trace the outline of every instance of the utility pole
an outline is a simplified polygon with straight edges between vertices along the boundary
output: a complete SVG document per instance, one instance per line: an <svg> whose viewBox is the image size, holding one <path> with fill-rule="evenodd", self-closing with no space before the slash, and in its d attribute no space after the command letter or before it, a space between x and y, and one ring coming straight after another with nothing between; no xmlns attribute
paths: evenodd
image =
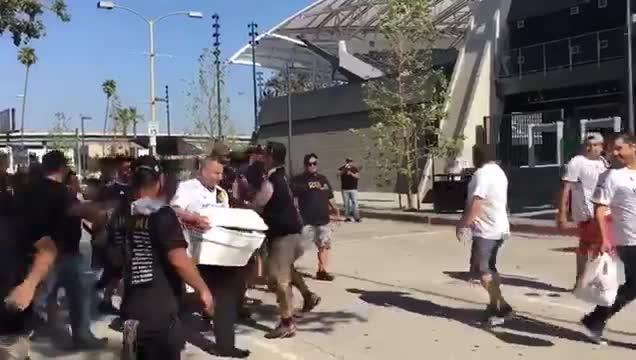
<svg viewBox="0 0 636 360"><path fill-rule="evenodd" d="M290 177L293 176L293 155L292 138L293 134L292 123L292 106L290 73L291 71L289 64L286 64L285 68L286 76L286 83L287 97L286 95L287 103L287 109L288 131L288 147L289 173Z"/></svg>
<svg viewBox="0 0 636 360"><path fill-rule="evenodd" d="M258 130L258 107L257 92L256 69L256 61L255 48L259 43L257 40L258 34L257 30L258 26L256 23L252 22L247 26L250 30L249 35L251 39L249 43L251 45L252 55L252 67L253 83L254 121L254 133L256 134Z"/></svg>
<svg viewBox="0 0 636 360"><path fill-rule="evenodd" d="M628 77L628 126L629 132L633 134L635 129L634 118L634 105L633 82L633 62L632 39L632 28L633 22L631 4L631 0L626 0L626 16L627 38L627 55Z"/></svg>
<svg viewBox="0 0 636 360"><path fill-rule="evenodd" d="M214 31L213 38L214 36L214 51L216 71L216 84L217 106L217 119L218 141L222 141L223 133L222 125L221 92L221 82L220 57L221 53L220 46L220 25L219 20L220 18L218 14L214 14L211 18L215 21L213 25Z"/></svg>
<svg viewBox="0 0 636 360"><path fill-rule="evenodd" d="M257 75L258 96L258 99L259 109L262 103L264 85L263 72L260 71L256 73Z"/></svg>
<svg viewBox="0 0 636 360"><path fill-rule="evenodd" d="M167 130L168 136L171 136L171 128L170 111L169 92L169 87L167 84L165 87L165 96L166 108L166 112Z"/></svg>

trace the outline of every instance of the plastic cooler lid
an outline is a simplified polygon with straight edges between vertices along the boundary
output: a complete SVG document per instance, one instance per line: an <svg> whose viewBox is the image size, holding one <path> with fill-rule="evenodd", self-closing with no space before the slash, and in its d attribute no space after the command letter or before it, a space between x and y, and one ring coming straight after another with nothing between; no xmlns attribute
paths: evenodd
<svg viewBox="0 0 636 360"><path fill-rule="evenodd" d="M217 207L210 207L199 212L200 214L209 218L212 226L241 229L246 230L265 231L269 228L258 213L252 210L248 209L225 208Z"/></svg>

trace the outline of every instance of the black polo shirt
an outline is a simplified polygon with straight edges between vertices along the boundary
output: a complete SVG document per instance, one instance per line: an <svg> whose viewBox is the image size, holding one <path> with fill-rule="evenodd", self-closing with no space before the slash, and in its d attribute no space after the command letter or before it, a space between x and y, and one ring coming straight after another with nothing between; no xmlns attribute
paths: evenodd
<svg viewBox="0 0 636 360"><path fill-rule="evenodd" d="M332 188L326 177L320 174L306 172L293 178L292 183L292 188L295 196L298 200L299 209L305 225L325 225L329 223L329 201L334 197Z"/></svg>
<svg viewBox="0 0 636 360"><path fill-rule="evenodd" d="M347 166L343 166L338 169L342 172L341 177L341 190L358 190L358 179L351 174L359 174L359 169L352 165Z"/></svg>

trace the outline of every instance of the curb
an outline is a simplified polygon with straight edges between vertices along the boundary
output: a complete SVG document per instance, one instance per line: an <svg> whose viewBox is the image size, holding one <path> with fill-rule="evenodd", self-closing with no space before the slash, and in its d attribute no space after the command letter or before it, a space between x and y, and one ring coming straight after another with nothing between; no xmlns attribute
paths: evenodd
<svg viewBox="0 0 636 360"><path fill-rule="evenodd" d="M447 217L429 214L386 211L379 211L367 209L360 209L360 213L362 217L366 218L388 220L418 223L424 223L429 225L450 226L456 226L459 220ZM578 236L577 228L573 228L562 231L557 230L554 226L550 226L534 224L517 224L510 222L511 232L518 233L523 233L543 235L562 236Z"/></svg>

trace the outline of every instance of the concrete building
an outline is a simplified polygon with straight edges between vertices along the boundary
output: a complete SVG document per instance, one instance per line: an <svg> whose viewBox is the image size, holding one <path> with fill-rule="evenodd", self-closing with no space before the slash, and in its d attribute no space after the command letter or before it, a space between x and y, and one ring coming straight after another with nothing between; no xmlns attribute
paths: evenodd
<svg viewBox="0 0 636 360"><path fill-rule="evenodd" d="M445 174L472 167L471 150L474 144L485 142L494 147L511 180L511 206L519 211L551 207L558 187L560 167L579 150L582 133L591 130L613 132L629 128L627 112L627 72L625 32L626 0L441 0L434 3L435 22L443 34L436 46L450 55L444 64L450 67L450 93L447 119L440 127L446 137L465 137L464 147L456 160L425 163L420 189L422 197L430 189L434 174ZM261 141L271 139L291 144L294 171L299 171L303 153L314 152L321 157L323 172L336 182L335 171L347 155L361 162L366 151L363 142L348 130L355 129L362 131L369 126L368 111L360 85L380 75L346 60L350 54L372 65L372 55L383 52L383 43L376 26L384 8L382 2L358 0L320 0L294 14L260 36L260 42L256 49L256 65L279 72L289 68L311 74L316 90L263 100L258 117ZM361 180L361 189L368 191L393 191L396 186L377 186L373 180L375 169L366 167ZM252 65L251 50L247 45L231 58L231 63ZM526 190L531 185L537 190L530 199Z"/></svg>

